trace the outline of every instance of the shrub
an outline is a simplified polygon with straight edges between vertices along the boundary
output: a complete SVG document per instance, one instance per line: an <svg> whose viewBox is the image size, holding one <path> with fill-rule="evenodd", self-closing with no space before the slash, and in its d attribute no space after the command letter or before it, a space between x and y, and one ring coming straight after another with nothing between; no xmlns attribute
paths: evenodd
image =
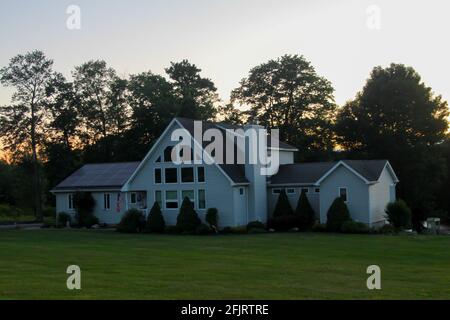
<svg viewBox="0 0 450 320"><path fill-rule="evenodd" d="M95 201L92 196L90 192L77 192L74 196L74 205L76 212L76 217L79 227L91 227L94 223L96 218L93 216L93 212L95 205Z"/></svg>
<svg viewBox="0 0 450 320"><path fill-rule="evenodd" d="M246 227L248 229L246 230L255 229L261 229L265 230L266 227L265 224L259 221L251 221L253 222L249 222Z"/></svg>
<svg viewBox="0 0 450 320"><path fill-rule="evenodd" d="M71 222L71 217L68 213L64 212L59 212L57 216L57 225L60 226L65 227L67 226L67 222Z"/></svg>
<svg viewBox="0 0 450 320"><path fill-rule="evenodd" d="M140 232L144 229L145 225L145 220L144 216L142 212L136 209L130 209L125 213L116 229L118 232L127 233L136 233Z"/></svg>
<svg viewBox="0 0 450 320"><path fill-rule="evenodd" d="M166 225L165 224L164 218L159 205L156 201L148 214L146 226L146 231L152 233L163 233L165 230Z"/></svg>
<svg viewBox="0 0 450 320"><path fill-rule="evenodd" d="M208 224L215 230L217 230L218 224L218 218L219 220L218 214L218 210L215 208L209 208L206 213L205 219Z"/></svg>
<svg viewBox="0 0 450 320"><path fill-rule="evenodd" d="M411 210L403 200L399 199L398 201L389 203L386 208L385 213L386 211L388 221L393 225L395 229L399 230L403 228L409 228L411 225Z"/></svg>
<svg viewBox="0 0 450 320"><path fill-rule="evenodd" d="M221 232L224 234L246 234L247 232L247 228L246 226L234 227L226 226L228 227L224 227Z"/></svg>
<svg viewBox="0 0 450 320"><path fill-rule="evenodd" d="M282 216L290 216L294 214L293 210L290 204L289 200L285 191L281 190L273 213L273 217L276 218Z"/></svg>
<svg viewBox="0 0 450 320"><path fill-rule="evenodd" d="M176 226L167 226L165 229L165 233L170 234L179 234L180 232L179 228Z"/></svg>
<svg viewBox="0 0 450 320"><path fill-rule="evenodd" d="M201 221L198 216L196 212L190 199L186 197L183 201L177 219L177 226L182 233L195 233L197 226L201 224Z"/></svg>
<svg viewBox="0 0 450 320"><path fill-rule="evenodd" d="M341 232L345 233L354 234L365 234L370 232L370 228L365 224L360 222L352 221L346 221L342 224L341 228Z"/></svg>
<svg viewBox="0 0 450 320"><path fill-rule="evenodd" d="M305 230L310 229L313 225L315 221L315 213L312 207L311 206L306 194L304 191L302 191L295 211L295 215L298 216L299 220L299 224L298 226L301 230Z"/></svg>
<svg viewBox="0 0 450 320"><path fill-rule="evenodd" d="M385 225L378 229L377 230L378 233L383 234L392 234L396 233L396 231L394 227L390 224L385 224Z"/></svg>
<svg viewBox="0 0 450 320"><path fill-rule="evenodd" d="M55 217L56 215L56 208L52 207L45 207L42 211L43 218L44 217Z"/></svg>
<svg viewBox="0 0 450 320"><path fill-rule="evenodd" d="M249 228L251 229L247 229L247 233L250 234L257 234L266 233L267 231L266 229L258 228Z"/></svg>
<svg viewBox="0 0 450 320"><path fill-rule="evenodd" d="M206 235L211 234L213 230L207 225L203 223L201 223L201 224L197 226L195 233L198 235Z"/></svg>
<svg viewBox="0 0 450 320"><path fill-rule="evenodd" d="M344 222L352 220L349 213L347 206L341 197L337 197L334 201L330 207L327 214L327 230L334 232L339 232L341 229L341 227Z"/></svg>
<svg viewBox="0 0 450 320"><path fill-rule="evenodd" d="M269 220L268 227L277 231L287 231L292 229L298 227L299 223L299 217L295 215L283 215L285 216L281 216L273 218Z"/></svg>
<svg viewBox="0 0 450 320"><path fill-rule="evenodd" d="M326 224L322 224L317 222L312 226L312 231L315 232L325 232L327 231L327 227Z"/></svg>
<svg viewBox="0 0 450 320"><path fill-rule="evenodd" d="M98 225L99 223L99 219L95 216L93 214L89 214L84 220L84 225L86 228L90 228L95 225Z"/></svg>

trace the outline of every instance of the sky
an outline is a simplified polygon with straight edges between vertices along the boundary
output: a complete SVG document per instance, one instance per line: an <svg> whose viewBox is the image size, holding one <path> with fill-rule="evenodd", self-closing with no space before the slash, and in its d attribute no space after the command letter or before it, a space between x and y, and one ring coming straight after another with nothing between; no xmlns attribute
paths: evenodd
<svg viewBox="0 0 450 320"><path fill-rule="evenodd" d="M74 67L92 59L103 59L122 76L147 71L162 74L171 61L187 59L203 70L201 74L213 80L223 101L227 102L232 89L236 88L252 67L285 54L302 54L313 64L318 74L330 80L335 90L336 102L341 105L354 97L364 84L374 66L387 66L393 62L413 66L421 75L425 83L446 100L450 99L450 87L447 75L450 70L450 44L448 35L450 30L450 0L409 1L405 0L276 0L69 0L0 0L0 67L6 66L10 58L17 54L38 49L54 60L54 69L69 77ZM65 11L71 4L80 8L80 29L68 29L67 20L73 16ZM0 105L9 104L11 90L0 86Z"/></svg>

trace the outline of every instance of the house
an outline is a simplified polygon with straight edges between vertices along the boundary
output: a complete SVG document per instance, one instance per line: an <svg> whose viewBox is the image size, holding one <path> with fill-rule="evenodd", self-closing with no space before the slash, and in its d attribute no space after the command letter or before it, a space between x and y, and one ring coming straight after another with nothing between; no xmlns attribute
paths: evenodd
<svg viewBox="0 0 450 320"><path fill-rule="evenodd" d="M250 125L243 128L221 123L200 122L184 118L174 118L141 162L93 164L87 164L68 177L50 191L56 195L57 212L65 212L75 215L73 200L74 193L78 191L90 191L96 202L94 213L102 223L117 224L128 209L137 208L147 214L154 202L158 202L168 225L175 224L182 200L187 197L192 201L199 216L203 221L207 209L213 207L218 209L220 226L239 226L255 220L266 222L271 215L281 190L285 190L294 209L301 193L305 191L320 223L325 223L330 205L338 197L342 197L346 203L353 219L373 226L383 225L386 220L384 210L387 203L395 200L395 187L398 181L393 169L387 160L345 160L336 162L294 163L294 154L298 149L280 141L276 146L269 135L263 139L250 135L244 137L244 144L240 145L234 139L239 133L232 134L232 138L225 133L234 130L243 132L250 129L261 130L262 126ZM256 145L262 146L265 154L271 158L275 153L279 162L278 172L272 176L264 174L264 165L250 160L249 155ZM224 134L225 140L223 144L232 148L211 151L203 138L211 128ZM236 160L237 154L244 149L247 155L244 162L210 162L217 151L223 152L225 158L232 153L231 160ZM187 150L176 149L180 139L173 139L177 129L182 129L192 146ZM181 156L185 150L191 161L183 162L172 161L175 148ZM201 132L196 132L196 122L201 124Z"/></svg>

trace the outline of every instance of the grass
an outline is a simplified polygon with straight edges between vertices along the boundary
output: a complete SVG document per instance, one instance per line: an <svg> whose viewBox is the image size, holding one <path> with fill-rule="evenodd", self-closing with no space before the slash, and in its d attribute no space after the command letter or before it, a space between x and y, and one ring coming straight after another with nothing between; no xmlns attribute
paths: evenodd
<svg viewBox="0 0 450 320"><path fill-rule="evenodd" d="M106 231L70 230L9 230L0 232L0 299L450 299L450 236L383 236L304 233L212 236L128 235ZM82 272L82 290L69 291L66 287L66 267L73 264L80 265ZM366 267L373 264L380 265L382 272L382 290L369 291L366 287Z"/></svg>

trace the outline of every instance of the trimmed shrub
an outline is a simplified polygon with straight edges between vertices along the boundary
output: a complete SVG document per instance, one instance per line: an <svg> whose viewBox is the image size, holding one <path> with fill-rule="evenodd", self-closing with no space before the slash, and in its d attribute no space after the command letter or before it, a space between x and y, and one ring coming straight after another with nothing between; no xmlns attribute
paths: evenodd
<svg viewBox="0 0 450 320"><path fill-rule="evenodd" d="M215 208L209 208L206 213L205 220L210 226L212 228L215 230L217 230L218 226L218 221L219 219L218 214L218 210Z"/></svg>
<svg viewBox="0 0 450 320"><path fill-rule="evenodd" d="M198 216L196 212L192 203L189 198L185 197L182 203L177 219L177 224L176 224L179 229L181 233L195 233L196 229L201 223L201 221Z"/></svg>
<svg viewBox="0 0 450 320"><path fill-rule="evenodd" d="M314 225L315 219L315 213L307 197L306 192L302 191L298 201L298 203L295 211L295 215L298 216L299 220L299 224L298 226L300 230L305 230L309 229Z"/></svg>
<svg viewBox="0 0 450 320"><path fill-rule="evenodd" d="M337 197L334 201L330 207L327 214L327 229L333 232L337 232L341 231L342 224L347 221L351 221L352 220L349 213L347 206L341 197Z"/></svg>
<svg viewBox="0 0 450 320"><path fill-rule="evenodd" d="M145 226L145 218L142 212L136 209L130 209L125 213L116 229L118 232L127 233L137 233L143 231L143 230Z"/></svg>
<svg viewBox="0 0 450 320"><path fill-rule="evenodd" d="M74 205L76 212L76 217L79 227L90 227L94 224L96 224L95 221L96 218L94 217L93 212L95 205L95 201L90 192L77 192L74 196ZM98 224L98 218L97 221Z"/></svg>
<svg viewBox="0 0 450 320"><path fill-rule="evenodd" d="M155 202L150 211L147 218L146 228L146 232L153 233L163 233L165 230L166 225L165 224L164 218L161 211L159 204Z"/></svg>
<svg viewBox="0 0 450 320"><path fill-rule="evenodd" d="M294 215L283 215L285 216L281 216L270 219L268 225L269 229L273 229L277 231L287 231L298 227L300 221L298 216Z"/></svg>
<svg viewBox="0 0 450 320"><path fill-rule="evenodd" d="M57 216L57 225L60 226L65 227L67 226L67 222L71 222L71 217L68 213L64 212L59 212Z"/></svg>
<svg viewBox="0 0 450 320"><path fill-rule="evenodd" d="M370 232L370 228L365 224L360 222L352 221L346 221L342 224L341 228L341 232L345 233L354 234L366 234Z"/></svg>
<svg viewBox="0 0 450 320"><path fill-rule="evenodd" d="M325 232L327 231L327 227L326 224L322 224L317 222L312 226L312 231L315 232Z"/></svg>
<svg viewBox="0 0 450 320"><path fill-rule="evenodd" d="M286 193L284 189L280 192L273 214L274 219L275 218L283 216L290 216L294 214L293 210L291 206Z"/></svg>
<svg viewBox="0 0 450 320"><path fill-rule="evenodd" d="M411 210L403 200L399 199L398 201L394 202L388 203L385 211L386 212L388 221L393 225L395 229L399 230L411 227Z"/></svg>
<svg viewBox="0 0 450 320"><path fill-rule="evenodd" d="M212 233L213 231L209 226L203 223L201 223L201 224L197 226L195 233L198 235L207 235Z"/></svg>
<svg viewBox="0 0 450 320"><path fill-rule="evenodd" d="M246 230L255 229L261 229L265 230L266 228L265 224L259 221L251 221L253 222L249 222L246 227L248 229Z"/></svg>

